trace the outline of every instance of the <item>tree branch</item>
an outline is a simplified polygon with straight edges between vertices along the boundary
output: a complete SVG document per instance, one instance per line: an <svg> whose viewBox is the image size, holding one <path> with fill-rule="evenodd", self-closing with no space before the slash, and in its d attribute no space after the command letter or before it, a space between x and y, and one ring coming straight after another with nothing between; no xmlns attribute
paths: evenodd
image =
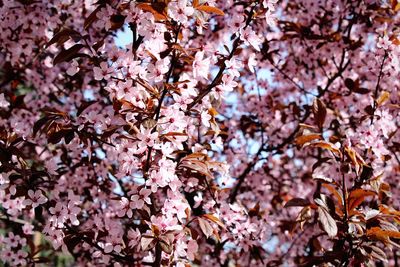
<svg viewBox="0 0 400 267"><path fill-rule="evenodd" d="M199 93L194 100L194 101L189 104L188 103L187 112L188 112L202 100L205 96L209 94L216 85L218 85L221 79L226 68L226 66L225 62L223 62L217 74L211 83L203 90ZM225 60L229 60L232 58L240 44L240 35L234 40L233 44L232 49L230 53L225 59ZM246 23L243 29L246 29L249 25L251 23L255 8L258 6L254 5L250 11L248 16L246 20Z"/></svg>

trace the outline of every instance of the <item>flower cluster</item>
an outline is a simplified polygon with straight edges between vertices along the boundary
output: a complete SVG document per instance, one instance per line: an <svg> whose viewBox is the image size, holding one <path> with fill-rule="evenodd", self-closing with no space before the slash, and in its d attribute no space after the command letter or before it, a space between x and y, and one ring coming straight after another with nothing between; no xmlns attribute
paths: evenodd
<svg viewBox="0 0 400 267"><path fill-rule="evenodd" d="M328 266L359 266L381 261L395 266L398 252L388 253L391 248L400 248L398 183L399 175L399 74L400 38L397 27L400 17L398 1L324 1L300 0L226 1L214 0L118 1L114 0L94 1L37 0L33 1L0 1L0 134L0 227L0 260L10 266L30 266L62 262L75 266L237 266L321 265ZM122 45L120 35L127 36Z"/></svg>

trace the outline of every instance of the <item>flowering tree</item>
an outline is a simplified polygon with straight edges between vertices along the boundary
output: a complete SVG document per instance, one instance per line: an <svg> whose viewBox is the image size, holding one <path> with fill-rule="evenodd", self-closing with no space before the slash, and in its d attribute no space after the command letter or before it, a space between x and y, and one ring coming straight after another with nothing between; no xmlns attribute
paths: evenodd
<svg viewBox="0 0 400 267"><path fill-rule="evenodd" d="M400 137L399 133L400 83L398 79L400 71L399 3L395 0L316 1L312 0L251 0L237 1L171 0L143 1L121 0L17 0L0 2L0 219L0 258L3 263L13 266L69 264L87 266L281 266L385 266L398 266L400 213L399 209ZM118 47L115 35L120 31L129 32L133 39L126 47Z"/></svg>

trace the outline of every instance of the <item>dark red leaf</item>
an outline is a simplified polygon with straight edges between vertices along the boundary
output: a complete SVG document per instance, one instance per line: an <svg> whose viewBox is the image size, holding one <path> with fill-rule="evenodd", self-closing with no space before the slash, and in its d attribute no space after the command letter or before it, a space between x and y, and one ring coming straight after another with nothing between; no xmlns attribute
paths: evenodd
<svg viewBox="0 0 400 267"><path fill-rule="evenodd" d="M72 37L77 41L80 39L81 35L80 33L76 31L69 28L64 28L55 34L49 42L48 41L47 47L51 46L52 44L57 43L60 45L64 43Z"/></svg>
<svg viewBox="0 0 400 267"><path fill-rule="evenodd" d="M76 44L70 48L66 50L61 51L58 55L54 58L53 63L55 65L62 62L67 61L69 61L74 58L74 56L85 46L81 44Z"/></svg>
<svg viewBox="0 0 400 267"><path fill-rule="evenodd" d="M313 103L312 110L314 115L314 119L317 126L321 129L322 129L324 123L326 118L327 113L325 104L320 100L321 99L316 98Z"/></svg>
<svg viewBox="0 0 400 267"><path fill-rule="evenodd" d="M285 208L290 207L302 207L310 205L311 203L308 199L298 198L294 198L290 200L284 205Z"/></svg>

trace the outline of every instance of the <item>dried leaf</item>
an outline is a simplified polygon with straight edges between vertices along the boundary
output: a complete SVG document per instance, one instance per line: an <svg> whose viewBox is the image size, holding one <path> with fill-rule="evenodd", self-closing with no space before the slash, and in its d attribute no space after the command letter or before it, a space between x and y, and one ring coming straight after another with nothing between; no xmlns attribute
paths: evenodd
<svg viewBox="0 0 400 267"><path fill-rule="evenodd" d="M348 156L354 165L355 166L355 170L357 175L358 176L361 169L364 164L365 166L365 162L363 159L353 148L347 146L346 145L345 150Z"/></svg>
<svg viewBox="0 0 400 267"><path fill-rule="evenodd" d="M190 208L186 208L185 211L186 217L187 215L187 220L189 221L191 217L191 209Z"/></svg>
<svg viewBox="0 0 400 267"><path fill-rule="evenodd" d="M400 3L396 0L391 0L390 3L391 1L391 6L392 10L396 12L400 10Z"/></svg>
<svg viewBox="0 0 400 267"><path fill-rule="evenodd" d="M201 216L219 225L220 227L225 228L225 226L221 220L215 216L211 214L205 214Z"/></svg>
<svg viewBox="0 0 400 267"><path fill-rule="evenodd" d="M330 238L331 237L335 237L337 234L338 230L336 222L329 213L327 206L321 199L315 199L315 201L318 206L318 211L319 219L321 223L323 228Z"/></svg>
<svg viewBox="0 0 400 267"><path fill-rule="evenodd" d="M310 206L306 206L301 210L296 219L296 222L300 222L300 227L303 231L303 227L306 222L313 217L312 216L311 208Z"/></svg>
<svg viewBox="0 0 400 267"><path fill-rule="evenodd" d="M308 206L312 203L307 199L299 198L293 198L286 202L286 204L284 206L285 208L290 207L303 207Z"/></svg>
<svg viewBox="0 0 400 267"><path fill-rule="evenodd" d="M143 127L146 129L152 129L156 126L157 122L157 121L151 118L148 118L142 122Z"/></svg>
<svg viewBox="0 0 400 267"><path fill-rule="evenodd" d="M302 135L297 137L295 141L295 143L299 146L303 146L305 144L310 142L314 140L321 139L322 139L322 136L319 134L305 134L307 135Z"/></svg>
<svg viewBox="0 0 400 267"><path fill-rule="evenodd" d="M186 160L181 162L180 167L185 167L192 170L196 171L202 174L211 178L213 177L207 166L204 162L196 160Z"/></svg>
<svg viewBox="0 0 400 267"><path fill-rule="evenodd" d="M323 125L325 121L327 113L325 104L319 99L317 97L313 102L312 110L314 115L314 119L317 126L321 129L323 128Z"/></svg>
<svg viewBox="0 0 400 267"><path fill-rule="evenodd" d="M389 98L390 97L390 93L386 91L383 91L377 100L377 102L376 100L378 106L380 106L386 102Z"/></svg>
<svg viewBox="0 0 400 267"><path fill-rule="evenodd" d="M112 15L110 19L111 25L111 30L116 30L120 28L124 25L125 20L125 16L118 14L114 14L116 15Z"/></svg>
<svg viewBox="0 0 400 267"><path fill-rule="evenodd" d="M202 231L207 238L208 238L212 235L213 231L213 229L211 225L205 220L199 217L198 218L199 225Z"/></svg>
<svg viewBox="0 0 400 267"><path fill-rule="evenodd" d="M218 15L222 15L222 16L226 14L221 10L215 7L204 5L200 5L195 7L197 10L202 11L208 13L213 13Z"/></svg>
<svg viewBox="0 0 400 267"><path fill-rule="evenodd" d="M153 4L143 3L137 4L136 7L143 10L143 11L152 13L156 21L166 20L168 19L165 13L166 4L161 2L157 3L151 3Z"/></svg>
<svg viewBox="0 0 400 267"><path fill-rule="evenodd" d="M159 239L159 243L158 243L160 246L162 250L163 251L168 254L171 254L173 249L168 238L165 236L160 236Z"/></svg>
<svg viewBox="0 0 400 267"><path fill-rule="evenodd" d="M219 243L220 241L221 243L221 239L219 234L217 230L218 229L213 229L213 234Z"/></svg>
<svg viewBox="0 0 400 267"><path fill-rule="evenodd" d="M373 227L367 230L367 237L370 239L380 241L386 245L386 246L391 247L392 245L398 247L396 248L400 248L400 245L395 242L394 242L389 238L400 239L400 233L397 231L388 230L384 230L379 227Z"/></svg>
<svg viewBox="0 0 400 267"><path fill-rule="evenodd" d="M339 204L339 205L340 210L343 206L343 198L341 192L337 191L334 186L327 184L322 184L322 187L326 188L331 194L333 194L337 200Z"/></svg>
<svg viewBox="0 0 400 267"><path fill-rule="evenodd" d="M333 181L333 179L322 175L320 174L315 174L317 175L313 175L312 178L315 180L322 182L328 183L332 183Z"/></svg>
<svg viewBox="0 0 400 267"><path fill-rule="evenodd" d="M303 129L318 130L318 128L316 126L310 125L303 123L299 123L300 128Z"/></svg>
<svg viewBox="0 0 400 267"><path fill-rule="evenodd" d="M163 135L164 136L189 136L185 133L175 132L169 132Z"/></svg>
<svg viewBox="0 0 400 267"><path fill-rule="evenodd" d="M379 187L379 199L381 200L385 197L392 197L392 193L390 187L390 185L384 182L382 182Z"/></svg>
<svg viewBox="0 0 400 267"><path fill-rule="evenodd" d="M158 97L159 95L159 93L157 89L156 89L146 81L140 78L136 79L136 82L142 86L151 94Z"/></svg>
<svg viewBox="0 0 400 267"><path fill-rule="evenodd" d="M141 242L141 246L142 250L149 250L153 248L155 244L155 242L152 242L156 239L154 237L150 236L142 235Z"/></svg>
<svg viewBox="0 0 400 267"><path fill-rule="evenodd" d="M387 256L386 258L386 253L378 247L373 245L371 245L367 248L371 249L371 251L369 255L374 258L379 260L385 263L388 263Z"/></svg>
<svg viewBox="0 0 400 267"><path fill-rule="evenodd" d="M353 190L349 195L348 200L348 210L351 211L356 208L364 201L365 197L369 196L373 196L377 194L375 192L362 189L355 189L357 190Z"/></svg>

